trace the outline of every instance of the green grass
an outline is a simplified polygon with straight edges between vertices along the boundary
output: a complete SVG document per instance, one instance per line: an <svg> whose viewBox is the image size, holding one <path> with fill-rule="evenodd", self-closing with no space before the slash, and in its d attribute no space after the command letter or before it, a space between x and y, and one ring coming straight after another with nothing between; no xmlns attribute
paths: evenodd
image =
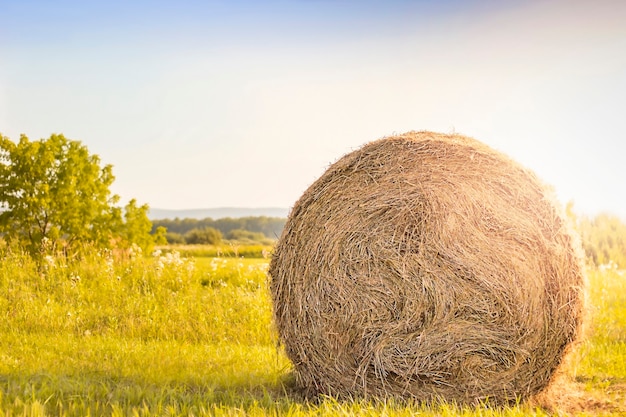
<svg viewBox="0 0 626 417"><path fill-rule="evenodd" d="M206 257L186 259L172 253L146 258L115 258L111 252L92 252L80 260L66 261L62 258L49 258L37 263L22 254L8 252L5 248L0 260L0 416L57 416L111 415L122 416L174 415L269 415L314 416L339 415L394 416L543 416L551 413L528 403L500 410L487 407L460 407L445 403L426 406L412 403L363 401L340 402L328 397L314 402L303 401L292 388L291 365L279 348L271 322L271 310L266 279L267 259L217 258ZM567 368L567 378L581 393L597 400L573 415L624 415L626 384L626 277L616 271L590 272L591 317L588 338L579 346Z"/></svg>
<svg viewBox="0 0 626 417"><path fill-rule="evenodd" d="M266 259L270 256L273 246L269 244L253 243L232 242L217 245L176 245L166 246L161 248L164 252L175 251L186 257L208 257L245 258L262 258Z"/></svg>
<svg viewBox="0 0 626 417"><path fill-rule="evenodd" d="M603 271L593 270L589 272L590 285L589 304L588 335L578 350L576 364L572 371L572 376L579 381L591 382L608 386L622 384L626 390L626 272L613 270Z"/></svg>

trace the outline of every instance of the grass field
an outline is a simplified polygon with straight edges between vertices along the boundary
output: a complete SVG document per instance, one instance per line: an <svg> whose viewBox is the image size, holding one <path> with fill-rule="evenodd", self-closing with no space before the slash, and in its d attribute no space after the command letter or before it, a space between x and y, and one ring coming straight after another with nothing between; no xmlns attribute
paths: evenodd
<svg viewBox="0 0 626 417"><path fill-rule="evenodd" d="M267 259L217 258L182 258L175 253L153 256L116 259L108 252L94 252L80 260L72 261L49 257L38 263L25 256L4 250L0 267L0 416L93 415L137 416L160 415L287 415L456 416L626 415L626 275L614 270L590 270L590 318L587 336L570 358L549 407L540 401L503 409L483 407L459 407L444 403L427 406L409 403L360 401L341 403L329 397L313 402L303 401L293 390L290 363L278 347L271 323L271 310L266 281Z"/></svg>

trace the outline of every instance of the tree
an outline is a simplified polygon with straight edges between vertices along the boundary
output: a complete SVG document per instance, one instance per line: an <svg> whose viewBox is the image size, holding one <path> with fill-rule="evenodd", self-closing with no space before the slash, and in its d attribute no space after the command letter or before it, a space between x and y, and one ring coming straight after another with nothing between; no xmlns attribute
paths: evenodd
<svg viewBox="0 0 626 417"><path fill-rule="evenodd" d="M124 241L130 244L134 243L140 247L146 253L150 252L153 247L155 242L153 236L150 235L152 224L148 217L149 206L145 204L141 206L137 206L137 200L133 199L125 206L124 219L124 224L122 225L120 234Z"/></svg>
<svg viewBox="0 0 626 417"><path fill-rule="evenodd" d="M140 230L150 229L143 217L147 206L137 207L134 199L126 208L126 223L122 217L122 211L114 205L119 201L119 196L111 194L109 188L114 180L111 164L101 167L100 157L90 154L87 148L78 141L68 140L62 135L53 134L47 139L31 141L23 134L17 144L0 134L0 206L2 210L0 217L0 232L5 239L23 244L32 252L38 252L45 241L53 248L62 243L67 249L77 242L92 242L100 246L108 246L113 238L142 239Z"/></svg>
<svg viewBox="0 0 626 417"><path fill-rule="evenodd" d="M165 245L168 243L167 236L167 230L166 228L162 226L158 226L153 234L154 242L157 245Z"/></svg>

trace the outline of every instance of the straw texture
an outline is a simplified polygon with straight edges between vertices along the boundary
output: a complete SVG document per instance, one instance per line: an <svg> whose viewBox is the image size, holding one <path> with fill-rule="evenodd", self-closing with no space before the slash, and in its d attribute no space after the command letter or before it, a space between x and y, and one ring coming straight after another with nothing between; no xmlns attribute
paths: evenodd
<svg viewBox="0 0 626 417"><path fill-rule="evenodd" d="M572 342L576 339L583 315L583 270L578 244L547 187L528 170L472 138L428 132L411 132L380 139L342 157L311 185L293 207L271 261L269 273L275 321L281 342L294 365L297 384L309 395L327 394L342 398L365 397L400 397L428 401L440 398L467 404L485 400L496 404L509 403L544 390Z"/></svg>

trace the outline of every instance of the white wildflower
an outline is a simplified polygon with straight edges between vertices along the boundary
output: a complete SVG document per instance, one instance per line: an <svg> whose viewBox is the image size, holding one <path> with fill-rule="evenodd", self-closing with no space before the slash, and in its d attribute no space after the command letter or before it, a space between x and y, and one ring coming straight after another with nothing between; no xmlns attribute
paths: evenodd
<svg viewBox="0 0 626 417"><path fill-rule="evenodd" d="M48 267L53 268L55 267L55 261L54 257L50 255L46 255L44 258L45 261Z"/></svg>

